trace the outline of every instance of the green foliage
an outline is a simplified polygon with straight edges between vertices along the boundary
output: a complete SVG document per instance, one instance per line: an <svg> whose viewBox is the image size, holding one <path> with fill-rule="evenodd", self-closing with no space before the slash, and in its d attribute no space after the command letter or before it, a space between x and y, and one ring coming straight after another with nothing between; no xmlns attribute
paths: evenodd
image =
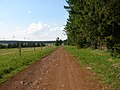
<svg viewBox="0 0 120 90"><path fill-rule="evenodd" d="M66 0L66 1L68 4L68 6L63 7L68 11L69 15L65 29L65 31L68 36L68 44L71 45L76 46L81 48L85 47L89 47L90 46L96 49L99 48L104 45L105 46L111 51L114 47L115 44L120 44L120 7L119 0L76 0L78 1L72 0Z"/></svg>
<svg viewBox="0 0 120 90"><path fill-rule="evenodd" d="M111 50L111 54L112 56L120 58L120 44L115 44L112 51Z"/></svg>
<svg viewBox="0 0 120 90"><path fill-rule="evenodd" d="M95 49L96 50L88 49L77 49L76 47L70 46L65 46L65 49L78 59L78 63L82 66L88 68L86 67L90 67L92 71L96 72L101 78L102 82L107 84L111 87L107 90L119 90L120 88L120 59L118 58L114 59L109 55L110 54L106 52L101 50Z"/></svg>
<svg viewBox="0 0 120 90"><path fill-rule="evenodd" d="M62 43L63 43L61 39L58 38L60 37L57 37L55 45L56 46L62 45Z"/></svg>

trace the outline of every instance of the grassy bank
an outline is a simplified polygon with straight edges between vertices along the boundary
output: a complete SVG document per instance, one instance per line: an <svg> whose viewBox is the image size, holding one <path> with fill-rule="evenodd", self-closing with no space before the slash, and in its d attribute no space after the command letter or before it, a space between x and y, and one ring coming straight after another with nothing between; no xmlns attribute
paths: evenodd
<svg viewBox="0 0 120 90"><path fill-rule="evenodd" d="M7 54L7 55L5 54L1 55L0 58L0 83L4 82L6 80L10 77L14 75L25 68L32 63L47 55L52 52L52 51L56 49L56 47L52 47L48 48L45 48L41 50L40 49L32 50L28 52L22 52L22 54L20 57L19 52ZM7 53L6 51L5 53Z"/></svg>
<svg viewBox="0 0 120 90"><path fill-rule="evenodd" d="M120 58L114 59L109 55L109 52L107 52L100 50L84 49L78 49L75 47L69 46L65 46L65 49L74 56L78 59L78 63L82 66L95 72L101 77L101 81L104 83L108 84L110 89L115 90L120 90Z"/></svg>

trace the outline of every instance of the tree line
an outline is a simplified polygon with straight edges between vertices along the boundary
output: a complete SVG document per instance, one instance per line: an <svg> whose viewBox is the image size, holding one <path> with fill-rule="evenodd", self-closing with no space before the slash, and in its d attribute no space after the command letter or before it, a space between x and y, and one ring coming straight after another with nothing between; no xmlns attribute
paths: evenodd
<svg viewBox="0 0 120 90"><path fill-rule="evenodd" d="M16 42L18 43L12 43L4 44L0 44L0 49L9 48L15 48L24 47L22 48L29 47L39 47L43 46L41 47L47 46L43 43L37 43L25 42L27 43L20 42Z"/></svg>
<svg viewBox="0 0 120 90"><path fill-rule="evenodd" d="M65 31L68 37L67 42L68 46L69 45L77 46L79 48L86 48L91 47L94 49L100 48L101 49L106 49L112 52L111 55L116 56L120 54L120 5L119 0L66 0L66 1L68 5L64 6L64 8L68 11L69 15L69 18L67 19L67 23L65 27Z"/></svg>

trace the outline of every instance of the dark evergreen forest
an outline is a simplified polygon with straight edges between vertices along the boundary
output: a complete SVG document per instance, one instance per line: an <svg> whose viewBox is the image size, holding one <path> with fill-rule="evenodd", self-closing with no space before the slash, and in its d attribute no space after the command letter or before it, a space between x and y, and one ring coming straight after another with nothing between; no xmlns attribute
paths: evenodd
<svg viewBox="0 0 120 90"><path fill-rule="evenodd" d="M69 45L77 46L79 48L89 48L98 49L96 48L102 49L106 49L110 51L112 56L116 56L120 54L120 0L66 0L66 1L68 5L64 6L64 7L68 12L69 14L69 18L67 19L67 23L65 27L65 31L68 37L67 42L68 46Z"/></svg>

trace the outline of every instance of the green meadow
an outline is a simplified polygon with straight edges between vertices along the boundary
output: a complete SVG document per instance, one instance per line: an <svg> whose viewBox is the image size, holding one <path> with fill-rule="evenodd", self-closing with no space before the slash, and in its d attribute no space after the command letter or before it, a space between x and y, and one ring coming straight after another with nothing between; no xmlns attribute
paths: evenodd
<svg viewBox="0 0 120 90"><path fill-rule="evenodd" d="M0 83L4 82L6 80L12 76L19 72L28 66L36 61L41 59L43 57L49 54L57 48L53 46L54 47L46 48L46 47L41 50L41 48L37 48L36 47L35 52L33 48L25 48L21 49L22 53L21 51L21 55L20 57L19 50L17 49L7 49L9 50L5 49L1 49L0 52Z"/></svg>

